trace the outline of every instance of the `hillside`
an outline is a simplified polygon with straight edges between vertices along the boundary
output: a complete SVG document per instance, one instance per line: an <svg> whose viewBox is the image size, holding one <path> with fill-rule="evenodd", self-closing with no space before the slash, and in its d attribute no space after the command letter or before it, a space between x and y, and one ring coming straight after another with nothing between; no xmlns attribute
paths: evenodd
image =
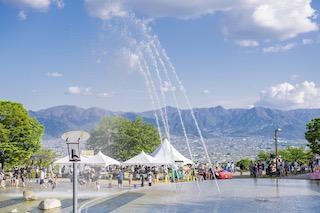
<svg viewBox="0 0 320 213"><path fill-rule="evenodd" d="M209 108L195 108L194 112L204 136L209 138L219 136L243 137L258 136L263 136L268 137L272 136L274 129L278 127L283 129L281 136L288 139L300 139L304 138L305 124L313 118L320 117L320 109L301 109L285 111L259 107L248 109L226 109L220 106ZM58 106L38 111L30 111L30 115L38 119L45 127L45 138L59 137L63 132L78 129L90 130L96 126L103 116L122 116L129 119L134 119L139 116L147 122L155 125L154 112L148 111L139 113L125 112L113 112L98 108L91 108L85 109L74 106ZM176 108L171 107L167 107L167 111L170 129L170 133L178 136L183 134L179 116ZM188 134L196 136L198 135L189 110L181 110L181 114Z"/></svg>

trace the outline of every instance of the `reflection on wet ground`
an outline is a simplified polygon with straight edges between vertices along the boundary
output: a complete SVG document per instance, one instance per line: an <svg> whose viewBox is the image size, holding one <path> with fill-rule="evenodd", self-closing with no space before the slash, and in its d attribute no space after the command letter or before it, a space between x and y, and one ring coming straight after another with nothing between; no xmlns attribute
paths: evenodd
<svg viewBox="0 0 320 213"><path fill-rule="evenodd" d="M285 179L234 179L232 180L220 180L219 185L222 193L218 192L214 181L207 181L199 183L193 182L170 184L156 184L151 187L147 186L142 188L127 190L120 190L116 188L103 188L100 192L87 190L80 190L79 195L79 206L83 206L81 213L127 212L220 212L224 213L235 212L313 212L320 212L320 181ZM0 192L0 212L9 212L15 208L20 212L30 212L34 213L41 212L36 208L41 200L24 202L22 198L22 190L18 189L9 189ZM57 191L35 191L40 198L53 197L60 199L63 207L54 212L71 212L72 208L72 188L70 184L60 186ZM97 198L94 202L90 202Z"/></svg>
<svg viewBox="0 0 320 213"><path fill-rule="evenodd" d="M180 184L163 186L157 186L143 190L144 196L118 208L115 212L126 212L130 211L135 212L220 212L224 213L237 212L313 212L320 212L320 189L319 182L304 180L270 179L235 179L233 180L224 180L219 182L221 193L218 192L213 181L200 183L199 187L194 183L184 183Z"/></svg>
<svg viewBox="0 0 320 213"><path fill-rule="evenodd" d="M127 193L117 196L99 203L98 205L95 205L91 207L83 209L81 212L81 213L92 212L97 213L101 213L110 212L115 210L120 207L141 197L145 195L143 193L131 192L127 192Z"/></svg>

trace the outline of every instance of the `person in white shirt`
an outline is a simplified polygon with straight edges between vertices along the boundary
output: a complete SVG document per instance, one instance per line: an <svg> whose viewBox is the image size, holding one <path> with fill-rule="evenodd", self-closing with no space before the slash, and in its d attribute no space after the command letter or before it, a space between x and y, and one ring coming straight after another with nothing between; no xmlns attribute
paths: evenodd
<svg viewBox="0 0 320 213"><path fill-rule="evenodd" d="M41 188L46 188L44 180L45 178L45 173L43 169L41 169L40 172L40 188L43 189Z"/></svg>

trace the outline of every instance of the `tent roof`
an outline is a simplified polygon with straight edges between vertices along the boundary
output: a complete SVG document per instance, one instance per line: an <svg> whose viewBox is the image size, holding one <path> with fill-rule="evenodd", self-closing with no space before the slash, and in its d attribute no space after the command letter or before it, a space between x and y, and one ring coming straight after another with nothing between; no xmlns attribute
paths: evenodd
<svg viewBox="0 0 320 213"><path fill-rule="evenodd" d="M73 163L69 161L69 157L68 155L66 156L61 158L53 162L53 164L58 165L71 164ZM80 154L81 161L77 163L81 163L84 164L88 163L88 157L81 155Z"/></svg>
<svg viewBox="0 0 320 213"><path fill-rule="evenodd" d="M120 165L120 162L110 157L105 155L100 151L96 154L96 155L88 157L88 161L87 164L94 164L107 166L110 165Z"/></svg>
<svg viewBox="0 0 320 213"><path fill-rule="evenodd" d="M141 153L137 155L122 163L122 165L149 165L154 164L155 158L147 154L143 151Z"/></svg>
<svg viewBox="0 0 320 213"><path fill-rule="evenodd" d="M177 162L181 162L184 164L193 164L193 162L189 159L185 157L172 146L170 142L166 139L164 139L164 140L160 146L150 155L156 159L154 160L160 164L173 164Z"/></svg>

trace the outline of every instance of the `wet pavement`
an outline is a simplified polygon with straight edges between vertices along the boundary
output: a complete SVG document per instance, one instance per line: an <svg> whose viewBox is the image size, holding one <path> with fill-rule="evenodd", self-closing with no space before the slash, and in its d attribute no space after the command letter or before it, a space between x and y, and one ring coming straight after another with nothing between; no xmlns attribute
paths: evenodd
<svg viewBox="0 0 320 213"><path fill-rule="evenodd" d="M100 191L95 191L91 188L83 188L79 190L79 207L82 206L82 213L129 212L131 213L138 212L220 212L224 213L241 212L301 212L320 213L320 181L285 179L272 179L264 178L262 179L243 179L221 180L218 181L221 192L218 191L214 181L207 181L199 183L193 182L162 184L158 184L137 189L127 188L123 189L102 187ZM64 183L59 185L56 191L33 189L40 198L40 200L27 202L22 200L22 189L9 189L0 191L0 212L9 212L13 209L17 209L20 212L30 212L35 213L42 212L36 208L41 200L47 197L54 197L60 199L62 204L62 208L54 210L55 213L72 212L72 187L70 183Z"/></svg>
<svg viewBox="0 0 320 213"><path fill-rule="evenodd" d="M320 186L319 182L306 180L270 179L235 179L231 180L223 180L219 181L221 192L219 193L214 181L203 182L198 185L195 183L185 183L165 185L157 185L152 187L148 187L138 192L144 195L124 205L121 205L112 212L153 212L182 212L209 212L236 213L259 212L264 213L277 212L288 213L286 212L316 213L320 213Z"/></svg>
<svg viewBox="0 0 320 213"><path fill-rule="evenodd" d="M42 199L49 198L56 198L60 200L62 207L53 211L54 213L67 212L72 212L72 184L67 180L60 180L60 181L56 188L52 190L49 185L46 189L40 189L39 185L33 182L27 184L27 187L23 188L8 187L5 189L0 189L0 213L12 212L12 210L16 210L18 212L25 212L36 213L43 212L37 208ZM94 183L79 187L78 192L78 205L80 206L88 202L97 198L108 198L123 192L130 190L127 186L122 189L118 189L117 185L113 184L112 188L108 187L108 185L105 180L101 185L101 189L97 191ZM25 190L33 191L38 198L38 200L33 201L24 201L23 196L23 191Z"/></svg>

